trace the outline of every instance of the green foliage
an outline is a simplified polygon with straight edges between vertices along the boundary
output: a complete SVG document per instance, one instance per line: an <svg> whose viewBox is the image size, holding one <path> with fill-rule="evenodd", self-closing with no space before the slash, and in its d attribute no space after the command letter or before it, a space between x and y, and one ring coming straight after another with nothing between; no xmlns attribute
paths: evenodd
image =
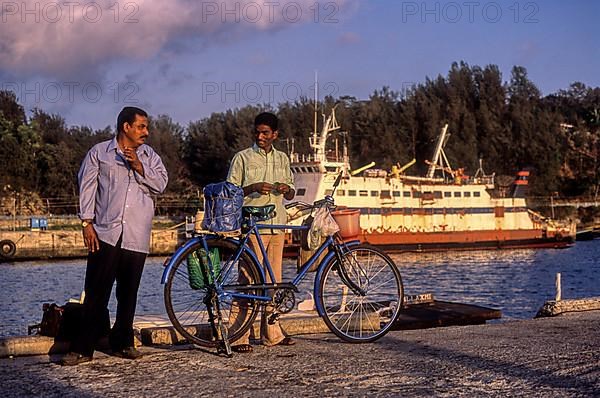
<svg viewBox="0 0 600 398"><path fill-rule="evenodd" d="M184 148L184 128L166 115L160 115L156 118L150 118L148 144L160 155L169 175L169 183L167 187L167 192L174 193L178 193L187 191L193 188L188 181L188 173L186 165L181 155Z"/></svg>
<svg viewBox="0 0 600 398"><path fill-rule="evenodd" d="M202 186L212 182L225 180L231 158L236 152L252 144L253 140L253 125L254 117L264 109L251 106L247 106L238 110L232 111L230 110L222 114L213 114L209 117L190 124L187 129L188 134L185 141L185 157L190 173L190 178L193 182Z"/></svg>

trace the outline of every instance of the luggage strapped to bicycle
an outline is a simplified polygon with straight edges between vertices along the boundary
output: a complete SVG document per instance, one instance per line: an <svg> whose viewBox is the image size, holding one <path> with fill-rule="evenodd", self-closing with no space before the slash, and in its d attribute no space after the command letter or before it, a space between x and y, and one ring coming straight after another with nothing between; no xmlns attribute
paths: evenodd
<svg viewBox="0 0 600 398"><path fill-rule="evenodd" d="M244 198L243 188L235 185L226 181L207 185L203 190L204 198L204 218L202 222L202 228L221 236L237 236L241 233L242 215L242 210Z"/></svg>

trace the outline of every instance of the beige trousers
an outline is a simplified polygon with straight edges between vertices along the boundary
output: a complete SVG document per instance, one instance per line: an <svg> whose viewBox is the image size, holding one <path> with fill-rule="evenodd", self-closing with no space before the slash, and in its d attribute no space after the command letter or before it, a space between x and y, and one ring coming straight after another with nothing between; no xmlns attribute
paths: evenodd
<svg viewBox="0 0 600 398"><path fill-rule="evenodd" d="M275 282L282 282L282 264L284 244L284 234L279 234L269 235L265 234L261 236L275 278ZM269 316L273 310L267 306L261 316L261 327L260 331L262 344L267 346L276 345L284 339L285 335L278 321L272 324L267 322ZM255 236L250 236L250 244L257 256L260 263L263 263L263 257ZM234 343L234 345L243 344L248 344L252 327L247 333ZM265 271L268 284L271 282L269 274Z"/></svg>

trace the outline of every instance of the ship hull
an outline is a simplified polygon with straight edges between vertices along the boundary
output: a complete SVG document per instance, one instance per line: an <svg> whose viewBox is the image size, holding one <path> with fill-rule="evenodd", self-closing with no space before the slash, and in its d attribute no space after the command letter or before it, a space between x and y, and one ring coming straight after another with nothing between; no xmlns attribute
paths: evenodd
<svg viewBox="0 0 600 398"><path fill-rule="evenodd" d="M574 242L571 237L556 236L544 237L542 231L537 230L493 231L462 231L429 233L425 232L420 233L400 232L395 233L389 232L363 234L358 238L364 242L377 246L389 251L428 251L494 249L527 248L563 248L571 246Z"/></svg>
<svg viewBox="0 0 600 398"><path fill-rule="evenodd" d="M416 233L406 232L395 232L367 233L363 231L360 235L346 240L359 240L364 243L376 246L388 252L402 252L406 251L421 252L430 252L454 250L489 250L512 249L527 249L550 248L557 249L571 247L575 242L572 236L563 236L559 234L548 237L539 229L532 230L500 231L437 232L433 233L420 232ZM290 239L286 245L285 257L294 257L298 255L300 243L292 240L290 235Z"/></svg>

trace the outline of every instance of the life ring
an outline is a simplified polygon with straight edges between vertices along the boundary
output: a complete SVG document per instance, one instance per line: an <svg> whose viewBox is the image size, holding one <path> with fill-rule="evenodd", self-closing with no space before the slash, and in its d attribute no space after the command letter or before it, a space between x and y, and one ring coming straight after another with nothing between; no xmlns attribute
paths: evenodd
<svg viewBox="0 0 600 398"><path fill-rule="evenodd" d="M0 256L4 258L11 258L15 255L16 251L16 245L13 241L6 239L8 240L1 240L0 243Z"/></svg>

